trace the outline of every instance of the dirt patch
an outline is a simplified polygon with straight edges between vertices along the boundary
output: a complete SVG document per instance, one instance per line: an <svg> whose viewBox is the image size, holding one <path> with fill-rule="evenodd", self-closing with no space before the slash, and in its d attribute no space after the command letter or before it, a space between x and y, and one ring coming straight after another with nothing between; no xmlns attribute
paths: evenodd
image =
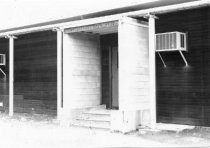
<svg viewBox="0 0 210 148"><path fill-rule="evenodd" d="M49 115L37 114L16 113L11 117L7 115L9 114L5 113L0 113L0 118L1 122L7 122L5 123L13 125L20 124L25 124L33 126L47 126L58 125L58 123L56 119L56 116Z"/></svg>
<svg viewBox="0 0 210 148"><path fill-rule="evenodd" d="M141 138L148 139L155 141L166 143L182 145L193 146L210 146L210 128L200 127L196 127L192 129L188 129L180 131L181 132L163 130L161 131L146 131L142 130L138 132L138 134Z"/></svg>

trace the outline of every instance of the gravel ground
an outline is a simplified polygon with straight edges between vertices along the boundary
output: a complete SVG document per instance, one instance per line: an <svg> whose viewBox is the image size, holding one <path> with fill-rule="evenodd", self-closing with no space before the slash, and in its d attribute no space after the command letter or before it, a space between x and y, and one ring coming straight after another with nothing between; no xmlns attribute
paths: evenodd
<svg viewBox="0 0 210 148"><path fill-rule="evenodd" d="M0 114L0 141L1 147L8 148L14 147L17 148L51 148L90 147L163 147L196 146L210 146L210 137L208 129L205 130L200 128L194 129L191 131L184 131L179 133L166 131L156 132L147 132L143 134L138 132L129 133L125 135L121 133L112 133L108 131L77 127L61 127L57 122L53 116L37 115L19 114L15 114L14 117L9 117L4 114Z"/></svg>

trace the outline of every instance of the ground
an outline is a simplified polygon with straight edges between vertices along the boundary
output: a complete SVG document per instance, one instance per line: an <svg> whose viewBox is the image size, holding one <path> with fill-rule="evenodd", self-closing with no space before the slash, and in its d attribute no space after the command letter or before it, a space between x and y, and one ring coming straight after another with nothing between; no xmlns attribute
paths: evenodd
<svg viewBox="0 0 210 148"><path fill-rule="evenodd" d="M1 146L5 148L9 148L13 147L18 148L54 148L63 147L61 148L80 147L163 147L196 146L210 146L210 129L206 128L196 128L189 131L175 132L164 131L154 132L151 131L147 132L134 132L126 134L119 133L115 132L111 132L104 130L86 128L76 127L61 127L56 120L55 117L43 115L14 114L13 118L4 113L0 113L0 142Z"/></svg>

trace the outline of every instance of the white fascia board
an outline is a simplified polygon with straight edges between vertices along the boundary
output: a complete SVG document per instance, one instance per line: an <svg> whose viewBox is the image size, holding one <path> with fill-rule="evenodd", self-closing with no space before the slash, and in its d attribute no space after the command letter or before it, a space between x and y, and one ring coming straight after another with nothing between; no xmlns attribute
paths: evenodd
<svg viewBox="0 0 210 148"><path fill-rule="evenodd" d="M121 17L126 16L140 16L138 17L144 16L149 13L156 14L182 10L194 8L205 6L209 6L210 4L210 0L199 0L197 1L184 3L180 4L165 6L158 7L141 10L130 12L113 15L88 19L74 21L62 23L55 24L43 26L34 27L30 28L20 29L12 31L8 31L6 32L0 33L0 37L4 37L8 35L16 35L29 33L34 32L49 30L51 30L54 28L61 28L63 29L68 28L81 26L94 24L98 23L102 23L104 22L120 20Z"/></svg>
<svg viewBox="0 0 210 148"><path fill-rule="evenodd" d="M185 10L189 9L202 7L207 6L209 6L210 4L210 0L198 0L196 1L190 2L178 4L171 5L158 7L146 9L144 10L139 10L131 12L125 13L126 16L146 16L144 15L150 13L153 14L158 14L172 12L176 11Z"/></svg>
<svg viewBox="0 0 210 148"><path fill-rule="evenodd" d="M43 26L35 27L31 28L27 28L18 30L11 31L0 33L0 37L4 37L8 35L17 35L29 33L41 31L52 30L55 28L59 28L62 29L74 27L89 25L94 24L106 22L115 21L119 20L122 16L121 14L116 14L118 15L113 15L101 17L94 18L81 20L68 22L64 23L55 24Z"/></svg>
<svg viewBox="0 0 210 148"><path fill-rule="evenodd" d="M77 27L83 26L96 24L101 23L109 22L113 21L117 21L121 19L122 18L122 14L117 14L119 15L113 15L101 17L94 18L82 20L70 22L70 23L66 25L63 25L59 28L63 29Z"/></svg>

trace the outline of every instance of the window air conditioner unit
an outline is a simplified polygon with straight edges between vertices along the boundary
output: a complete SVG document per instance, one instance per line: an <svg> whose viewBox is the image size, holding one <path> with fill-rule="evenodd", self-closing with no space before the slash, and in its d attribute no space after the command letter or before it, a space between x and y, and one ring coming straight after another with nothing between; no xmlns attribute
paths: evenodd
<svg viewBox="0 0 210 148"><path fill-rule="evenodd" d="M0 54L0 65L6 65L6 55L4 54Z"/></svg>
<svg viewBox="0 0 210 148"><path fill-rule="evenodd" d="M156 50L157 52L166 51L178 51L176 50L182 51L186 51L187 49L186 33L178 32L168 32L166 33L162 33L156 34Z"/></svg>

